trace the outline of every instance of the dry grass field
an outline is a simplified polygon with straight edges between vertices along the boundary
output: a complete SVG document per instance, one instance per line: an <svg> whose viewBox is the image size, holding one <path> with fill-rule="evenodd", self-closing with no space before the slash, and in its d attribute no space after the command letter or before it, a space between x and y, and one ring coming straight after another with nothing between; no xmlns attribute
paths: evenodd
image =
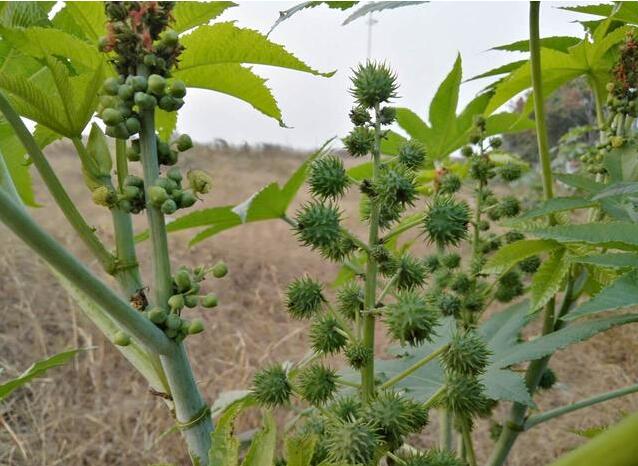
<svg viewBox="0 0 638 466"><path fill-rule="evenodd" d="M43 264L33 257L17 238L0 226L0 366L6 370L0 378L18 374L33 361L71 347L92 347L67 367L51 371L43 378L14 393L0 408L0 466L145 466L157 463L188 464L178 433L169 432L172 422L161 400L150 394L145 383L81 314ZM247 387L255 370L269 361L300 358L306 349L304 325L290 320L283 309L281 289L294 277L307 272L329 283L337 269L298 245L285 222L272 221L227 231L190 249L185 245L193 232L184 232L170 236L174 264L197 265L223 259L230 267L230 276L215 284L221 303L216 310L202 312L207 332L187 340L195 371L203 393L211 403L221 391ZM606 389L617 388L638 380L638 357L635 325L613 330L555 355L551 364L561 383L538 397L541 410L563 405ZM208 206L238 203L269 181L284 181L302 160L302 154L282 152L196 150L186 157L186 166L206 169L214 176L215 188L206 201ZM540 466L583 441L570 431L617 421L625 412L638 410L638 394L572 414L543 425L523 436L516 446L508 464L512 466ZM80 176L77 162L67 146L58 143L46 151L74 199L106 242L111 243L109 211L93 205ZM42 208L32 211L39 221L79 257L90 259L36 179ZM484 459L491 446L485 423L480 426L479 457ZM148 244L142 244L140 254L144 276L148 276ZM354 214L357 208L354 199L346 199L346 210ZM379 325L379 341L383 340L384 329ZM247 419L241 427L248 428L253 419ZM426 445L431 437L415 440Z"/></svg>

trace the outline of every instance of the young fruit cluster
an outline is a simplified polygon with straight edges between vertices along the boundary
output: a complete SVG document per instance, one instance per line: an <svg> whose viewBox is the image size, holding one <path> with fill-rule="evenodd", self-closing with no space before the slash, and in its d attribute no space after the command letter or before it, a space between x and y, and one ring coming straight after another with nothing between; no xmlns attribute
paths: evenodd
<svg viewBox="0 0 638 466"><path fill-rule="evenodd" d="M154 185L149 188L149 202L160 209L163 214L170 215L180 208L187 208L192 206L197 201L195 188L191 185L190 189L183 189L182 184L183 177L178 167L173 167L166 172L166 177L158 177Z"/></svg>

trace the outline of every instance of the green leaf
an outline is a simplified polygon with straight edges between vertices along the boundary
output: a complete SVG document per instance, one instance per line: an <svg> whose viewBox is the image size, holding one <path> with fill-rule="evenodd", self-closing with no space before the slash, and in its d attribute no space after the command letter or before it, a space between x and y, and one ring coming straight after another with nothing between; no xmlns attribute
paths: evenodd
<svg viewBox="0 0 638 466"><path fill-rule="evenodd" d="M556 50L563 52L567 52L569 48L579 43L581 39L577 37L567 36L553 36L540 39L540 47ZM524 39L516 42L492 48L494 50L524 52L529 52L529 39Z"/></svg>
<svg viewBox="0 0 638 466"><path fill-rule="evenodd" d="M600 191L605 188L604 184L597 182L590 178L580 175L572 174L556 173L554 175L557 180L571 187L579 189L584 191L587 193L596 193Z"/></svg>
<svg viewBox="0 0 638 466"><path fill-rule="evenodd" d="M604 288L592 298L568 314L565 318L569 320L576 319L581 317L598 313L605 311L621 309L638 305L638 273L634 271L622 276L612 283Z"/></svg>
<svg viewBox="0 0 638 466"><path fill-rule="evenodd" d="M244 459L241 466L272 466L274 462L274 457L276 445L276 436L277 428L272 414L269 410L265 410L263 416L263 425L260 431L256 434Z"/></svg>
<svg viewBox="0 0 638 466"><path fill-rule="evenodd" d="M549 215L555 213L593 207L596 206L596 202L582 197L556 197L548 200L518 216L515 220L525 220Z"/></svg>
<svg viewBox="0 0 638 466"><path fill-rule="evenodd" d="M155 127L159 135L162 140L166 140L170 139L176 129L177 124L178 112L167 112L158 108L155 111Z"/></svg>
<svg viewBox="0 0 638 466"><path fill-rule="evenodd" d="M312 434L307 436L290 436L285 439L285 446L287 466L310 466L318 438Z"/></svg>
<svg viewBox="0 0 638 466"><path fill-rule="evenodd" d="M62 30L92 43L96 46L98 39L106 34L105 23L106 25L106 17L103 3L95 1L79 2L70 1L65 3L64 7L55 16L52 21L55 28Z"/></svg>
<svg viewBox="0 0 638 466"><path fill-rule="evenodd" d="M598 192L592 199L594 200L598 200L610 197L621 196L625 196L630 194L634 194L638 193L638 183L633 181L620 182L612 183L605 188Z"/></svg>
<svg viewBox="0 0 638 466"><path fill-rule="evenodd" d="M172 29L180 33L188 30L194 27L207 24L212 20L216 18L229 8L237 6L234 2L226 1L213 1L209 2L176 2L173 14L175 21L171 26Z"/></svg>
<svg viewBox="0 0 638 466"><path fill-rule="evenodd" d="M610 178L612 182L634 181L638 181L638 151L634 144L627 143L623 147L619 148L613 149L606 154L604 159L603 166L607 169Z"/></svg>
<svg viewBox="0 0 638 466"><path fill-rule="evenodd" d="M306 9L314 8L318 6L325 5L332 9L346 10L354 6L359 1L304 1L286 10L279 12L279 17L271 27L268 33L268 35L280 24L290 18L294 15Z"/></svg>
<svg viewBox="0 0 638 466"><path fill-rule="evenodd" d="M396 122L410 137L419 140L427 140L431 135L431 130L423 120L414 112L406 108L396 108Z"/></svg>
<svg viewBox="0 0 638 466"><path fill-rule="evenodd" d="M347 17L341 25L346 25L357 19L365 16L370 13L407 6L417 5L427 3L423 1L379 1L375 2L368 2L364 4L354 12Z"/></svg>
<svg viewBox="0 0 638 466"><path fill-rule="evenodd" d="M485 389L485 394L489 399L496 400L504 400L511 401L523 404L527 406L534 407L535 405L523 378L518 374L512 371L503 369L497 369L491 366L482 377L484 381Z"/></svg>
<svg viewBox="0 0 638 466"><path fill-rule="evenodd" d="M52 1L6 1L0 3L0 25L8 27L48 26L50 23L48 16L49 12L56 2Z"/></svg>
<svg viewBox="0 0 638 466"><path fill-rule="evenodd" d="M478 75L472 77L465 81L468 82L488 77L497 76L513 72L520 67L528 62L528 60L520 60L518 61L512 62L498 67Z"/></svg>
<svg viewBox="0 0 638 466"><path fill-rule="evenodd" d="M529 233L541 238L554 240L563 243L579 243L608 248L614 248L622 250L638 250L638 224L621 222L614 222L612 223L595 223L566 225L562 225L533 230Z"/></svg>
<svg viewBox="0 0 638 466"><path fill-rule="evenodd" d="M224 411L217 421L215 430L211 435L211 442L212 446L209 452L209 466L239 466L239 453L240 441L234 434L234 423L238 415L253 402L252 397L242 397L229 405Z"/></svg>
<svg viewBox="0 0 638 466"><path fill-rule="evenodd" d="M570 263L566 257L566 252L563 248L553 252L549 259L543 262L532 278L531 289L531 310L534 311L545 305L561 288L570 271Z"/></svg>
<svg viewBox="0 0 638 466"><path fill-rule="evenodd" d="M79 353L83 349L73 349L75 350L66 351L45 359L39 361L35 363L19 376L4 383L0 384L0 401L8 396L12 392L18 388L28 383L34 379L42 376L50 369L64 365L71 361L75 355Z"/></svg>
<svg viewBox="0 0 638 466"><path fill-rule="evenodd" d="M438 135L440 140L445 140L456 130L456 110L458 102L460 83L461 85L462 69L461 58L458 54L451 71L439 87L430 104L429 113L429 120L432 127L437 129Z"/></svg>
<svg viewBox="0 0 638 466"><path fill-rule="evenodd" d="M486 264L483 268L484 273L502 274L508 271L520 261L535 255L555 250L561 245L554 240L544 240L524 239L507 244L502 247L493 255L489 258Z"/></svg>
<svg viewBox="0 0 638 466"><path fill-rule="evenodd" d="M599 267L608 268L634 268L638 269L638 253L610 253L608 252L603 254L582 256L573 257L572 262L594 265Z"/></svg>

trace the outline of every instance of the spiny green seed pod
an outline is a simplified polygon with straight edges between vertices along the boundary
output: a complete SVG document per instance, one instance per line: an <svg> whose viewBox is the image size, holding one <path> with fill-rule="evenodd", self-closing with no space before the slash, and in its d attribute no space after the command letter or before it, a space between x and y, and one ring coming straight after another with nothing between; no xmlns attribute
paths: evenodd
<svg viewBox="0 0 638 466"><path fill-rule="evenodd" d="M396 272L397 277L395 283L396 288L399 290L409 290L423 286L427 272L426 268L422 261L406 253L401 256L397 263Z"/></svg>
<svg viewBox="0 0 638 466"><path fill-rule="evenodd" d="M389 250L384 246L379 244L374 246L370 249L370 256L378 265L380 273L385 276L389 276L394 274L397 270L397 260Z"/></svg>
<svg viewBox="0 0 638 466"><path fill-rule="evenodd" d="M329 462L337 464L366 465L373 460L380 438L375 427L364 420L360 419L356 419L340 420L336 419L330 421L326 426L325 438Z"/></svg>
<svg viewBox="0 0 638 466"><path fill-rule="evenodd" d="M514 270L510 270L499 278L499 283L494 296L500 302L510 302L515 298L522 295L524 292L524 288L519 273Z"/></svg>
<svg viewBox="0 0 638 466"><path fill-rule="evenodd" d="M543 372L540 379L538 384L539 388L546 390L550 389L554 386L557 381L557 377L555 373L551 368L547 367Z"/></svg>
<svg viewBox="0 0 638 466"><path fill-rule="evenodd" d="M446 450L439 450L433 449L426 452L410 453L409 455L400 457L404 462L404 466L466 466L465 462L458 458L453 453Z"/></svg>
<svg viewBox="0 0 638 466"><path fill-rule="evenodd" d="M470 218L469 206L464 201L456 201L453 197L445 196L436 196L429 206L425 214L423 225L426 235L431 243L435 243L438 247L443 248L450 246L456 246L460 241L466 237Z"/></svg>
<svg viewBox="0 0 638 466"><path fill-rule="evenodd" d="M395 168L390 167L382 170L374 183L373 188L376 194L376 200L384 205L404 208L408 206L413 206L418 194L415 185L415 176L413 172L400 165Z"/></svg>
<svg viewBox="0 0 638 466"><path fill-rule="evenodd" d="M445 406L452 414L466 418L476 415L484 411L489 402L484 395L485 386L475 377L471 377L452 372L448 374L444 391L443 402Z"/></svg>
<svg viewBox="0 0 638 466"><path fill-rule="evenodd" d="M130 345L131 343L131 339L129 335L121 331L119 331L114 335L113 342L115 345L125 347Z"/></svg>
<svg viewBox="0 0 638 466"><path fill-rule="evenodd" d="M207 173L202 170L192 170L187 173L188 182L191 188L195 193L204 194L210 192L212 185L212 179Z"/></svg>
<svg viewBox="0 0 638 466"><path fill-rule="evenodd" d="M343 396L336 399L329 407L331 413L333 413L339 420L346 421L361 417L363 410L363 405L359 397L355 396Z"/></svg>
<svg viewBox="0 0 638 466"><path fill-rule="evenodd" d="M165 322L168 314L164 309L157 307L152 307L148 312L148 316L151 321L156 324L161 324Z"/></svg>
<svg viewBox="0 0 638 466"><path fill-rule="evenodd" d="M454 291L461 294L465 294L473 287L473 282L471 278L466 274L461 272L454 275L450 283L450 288Z"/></svg>
<svg viewBox="0 0 638 466"><path fill-rule="evenodd" d="M446 194L450 195L455 193L460 190L461 186L461 180L457 174L451 173L447 173L440 177L438 192L441 194Z"/></svg>
<svg viewBox="0 0 638 466"><path fill-rule="evenodd" d="M298 376L297 381L297 385L300 394L305 400L314 405L321 405L333 398L337 390L337 386L336 382L338 378L336 372L332 369L320 364L313 364L302 371Z"/></svg>
<svg viewBox="0 0 638 466"><path fill-rule="evenodd" d="M98 205L111 208L117 204L117 196L116 192L109 188L105 186L100 186L92 191L92 199L95 204Z"/></svg>
<svg viewBox="0 0 638 466"><path fill-rule="evenodd" d="M187 134L181 134L176 141L176 146L178 151L183 152L188 150L192 148L193 147L193 143L189 135Z"/></svg>
<svg viewBox="0 0 638 466"><path fill-rule="evenodd" d="M184 306L184 298L182 294L175 294L177 295L172 295L168 300L168 304L171 309L177 311L177 310L181 310Z"/></svg>
<svg viewBox="0 0 638 466"><path fill-rule="evenodd" d="M381 108L379 114L379 121L381 125L389 125L393 123L396 117L396 108L387 106Z"/></svg>
<svg viewBox="0 0 638 466"><path fill-rule="evenodd" d="M520 213L521 209L520 201L514 196L506 196L500 201L499 205L499 209L502 215L506 217L512 217L516 216Z"/></svg>
<svg viewBox="0 0 638 466"><path fill-rule="evenodd" d="M520 178L522 174L522 167L518 164L509 162L503 165L498 168L498 173L502 179L506 182L511 182L516 180Z"/></svg>
<svg viewBox="0 0 638 466"><path fill-rule="evenodd" d="M157 101L155 97L151 95L144 92L136 92L134 95L134 103L142 110L148 110L153 109L157 105Z"/></svg>
<svg viewBox="0 0 638 466"><path fill-rule="evenodd" d="M350 320L354 320L357 314L363 309L364 301L363 289L354 281L350 281L337 290L336 297L337 307L337 311Z"/></svg>
<svg viewBox="0 0 638 466"><path fill-rule="evenodd" d="M326 205L316 201L312 201L303 205L297 213L296 218L297 222L294 228L295 232L301 243L312 248L328 247L333 241L338 241L341 235L341 230L340 226L341 214L336 206L330 203Z"/></svg>
<svg viewBox="0 0 638 466"><path fill-rule="evenodd" d="M217 306L218 304L218 299L217 295L213 293L208 294L202 298L201 302L204 307L208 308L212 308Z"/></svg>
<svg viewBox="0 0 638 466"><path fill-rule="evenodd" d="M483 294L479 291L474 290L466 294L463 300L463 307L472 313L477 313L482 312L485 307L485 298Z"/></svg>
<svg viewBox="0 0 638 466"><path fill-rule="evenodd" d="M114 126L122 122L123 118L122 113L118 110L114 108L106 108L101 112L101 117L105 124L109 126Z"/></svg>
<svg viewBox="0 0 638 466"><path fill-rule="evenodd" d="M157 207L161 207L169 198L167 191L163 187L159 186L151 186L148 191L149 195L149 199L151 203Z"/></svg>
<svg viewBox="0 0 638 466"><path fill-rule="evenodd" d="M490 224L488 221L484 220L480 220L477 226L480 231L488 231L490 228Z"/></svg>
<svg viewBox="0 0 638 466"><path fill-rule="evenodd" d="M463 375L472 376L477 376L483 373L487 366L491 354L484 340L475 331L467 331L463 332L456 332L453 336L451 341L445 352L441 355L441 359L445 368L449 372L455 372Z"/></svg>
<svg viewBox="0 0 638 466"><path fill-rule="evenodd" d="M224 261L218 261L212 269L212 273L215 278L222 278L226 276L228 272L228 268Z"/></svg>
<svg viewBox="0 0 638 466"><path fill-rule="evenodd" d="M446 288L450 285L453 276L452 272L446 269L438 269L433 275L435 287L438 291L440 291Z"/></svg>
<svg viewBox="0 0 638 466"><path fill-rule="evenodd" d="M520 270L528 274L532 274L536 272L540 266L541 260L539 256L531 256L519 262L518 266Z"/></svg>
<svg viewBox="0 0 638 466"><path fill-rule="evenodd" d="M436 271L440 266L441 265L439 256L435 254L433 254L425 257L424 256L423 262L427 271L427 272L432 273Z"/></svg>
<svg viewBox="0 0 638 466"><path fill-rule="evenodd" d="M132 162L139 161L140 159L140 152L136 151L134 147L128 147L126 153L127 159Z"/></svg>
<svg viewBox="0 0 638 466"><path fill-rule="evenodd" d="M292 393L292 387L288 379L288 376L284 368L280 365L274 365L255 374L253 380L252 394L260 405L271 408L288 404Z"/></svg>
<svg viewBox="0 0 638 466"><path fill-rule="evenodd" d="M370 402L366 413L376 427L381 436L393 450L399 448L403 443L403 437L421 427L422 421L421 417L422 413L419 414L417 423L413 417L413 411L416 404L399 394L391 391L384 391L376 398Z"/></svg>
<svg viewBox="0 0 638 466"><path fill-rule="evenodd" d="M365 127L357 126L351 130L351 131L342 141L349 154L354 157L361 157L367 155L373 151L375 140L375 135L372 129Z"/></svg>
<svg viewBox="0 0 638 466"><path fill-rule="evenodd" d="M336 156L331 155L316 159L311 165L308 177L308 181L311 193L316 197L323 199L337 199L343 196L350 184L350 180L341 159Z"/></svg>
<svg viewBox="0 0 638 466"><path fill-rule="evenodd" d="M376 105L386 102L396 97L396 91L398 88L396 75L384 64L368 61L364 65L360 65L354 70L354 74L351 79L352 85L351 93L355 98L359 104L367 108L372 108Z"/></svg>
<svg viewBox="0 0 638 466"><path fill-rule="evenodd" d="M369 112L367 108L363 106L356 106L350 111L349 116L352 123L356 126L363 126L371 121L371 117Z"/></svg>
<svg viewBox="0 0 638 466"><path fill-rule="evenodd" d="M411 345L416 346L426 341L430 341L435 336L434 329L438 322L438 314L428 304L425 298L421 295L412 291L399 292L396 302L388 305L388 311L385 319L391 336L402 343L408 343Z"/></svg>
<svg viewBox="0 0 638 466"><path fill-rule="evenodd" d="M288 313L295 319L307 319L315 315L321 308L326 301L323 295L323 285L309 277L303 277L295 280L289 284L286 294L286 305Z"/></svg>
<svg viewBox="0 0 638 466"><path fill-rule="evenodd" d="M132 186L125 186L122 191L122 195L126 200L133 201L141 197L142 193L140 189L138 187Z"/></svg>
<svg viewBox="0 0 638 466"><path fill-rule="evenodd" d="M492 178L495 176L495 164L488 158L484 156L474 156L471 160L470 165L470 169L469 173L472 178L485 184Z"/></svg>
<svg viewBox="0 0 638 466"><path fill-rule="evenodd" d="M399 148L397 158L400 164L411 170L416 170L422 166L426 157L426 150L422 143L416 140L410 140L401 144Z"/></svg>
<svg viewBox="0 0 638 466"><path fill-rule="evenodd" d="M168 89L168 93L173 97L177 98L181 98L185 97L186 93L186 87L183 81L179 80L174 80L176 81L171 82Z"/></svg>
<svg viewBox="0 0 638 466"><path fill-rule="evenodd" d="M177 209L177 205L173 199L169 199L165 201L160 209L164 215L169 215L174 214Z"/></svg>
<svg viewBox="0 0 638 466"><path fill-rule="evenodd" d="M358 370L368 365L372 360L374 355L372 350L361 342L356 341L351 343L345 348L344 353L349 365L354 369Z"/></svg>
<svg viewBox="0 0 638 466"><path fill-rule="evenodd" d="M191 334L196 334L200 333L204 331L204 326L203 321L199 319L195 319L189 324L188 329L188 333Z"/></svg>
<svg viewBox="0 0 638 466"><path fill-rule="evenodd" d="M396 206L381 204L379 212L379 227L383 229L389 228L393 224L401 218L402 209ZM370 221L371 205L370 200L367 195L362 195L360 205L360 215L362 221Z"/></svg>
<svg viewBox="0 0 638 466"><path fill-rule="evenodd" d="M180 268L174 275L173 280L179 292L185 292L191 289L192 283L190 274L188 270L184 268Z"/></svg>
<svg viewBox="0 0 638 466"><path fill-rule="evenodd" d="M436 304L441 314L445 316L451 316L458 317L462 308L462 303L459 297L453 294L443 292L438 295L438 298Z"/></svg>
<svg viewBox="0 0 638 466"><path fill-rule="evenodd" d="M358 247L351 238L344 234L341 234L338 240L325 246L319 247L319 252L325 259L337 262L343 262L356 251Z"/></svg>
<svg viewBox="0 0 638 466"><path fill-rule="evenodd" d="M454 269L460 266L461 261L461 257L458 253L450 252L452 253L445 254L441 256L441 264L445 267L449 269Z"/></svg>
<svg viewBox="0 0 638 466"><path fill-rule="evenodd" d="M159 96L163 95L166 89L166 82L165 78L159 75L155 74L151 74L147 79L148 91Z"/></svg>
<svg viewBox="0 0 638 466"><path fill-rule="evenodd" d="M332 354L338 352L346 346L347 338L338 330L343 330L337 320L331 316L328 315L315 317L310 328L309 335L312 346L315 352L323 354Z"/></svg>

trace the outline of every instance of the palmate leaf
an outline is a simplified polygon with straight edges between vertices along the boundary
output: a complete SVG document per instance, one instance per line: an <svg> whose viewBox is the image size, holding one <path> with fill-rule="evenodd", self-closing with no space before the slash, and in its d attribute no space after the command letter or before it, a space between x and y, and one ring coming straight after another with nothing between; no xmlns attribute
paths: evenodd
<svg viewBox="0 0 638 466"><path fill-rule="evenodd" d="M49 12L56 2L52 1L25 1L23 2L13 1L0 2L0 25L7 27L15 27L46 26L50 23L48 17Z"/></svg>
<svg viewBox="0 0 638 466"><path fill-rule="evenodd" d="M556 213L592 207L598 204L592 200L586 198L573 196L575 197L561 197L553 198L543 202L539 205L525 212L521 215L515 218L514 220L527 220L545 216Z"/></svg>
<svg viewBox="0 0 638 466"><path fill-rule="evenodd" d="M276 435L277 431L277 427L272 414L269 410L263 412L262 427L256 434L244 459L241 466L272 466L274 463L274 457L277 440Z"/></svg>
<svg viewBox="0 0 638 466"><path fill-rule="evenodd" d="M595 254L583 256L577 256L570 259L574 262L592 265L599 267L615 269L620 268L633 268L638 269L638 253L610 253L609 252L602 254Z"/></svg>
<svg viewBox="0 0 638 466"><path fill-rule="evenodd" d="M82 2L71 1L65 3L64 7L55 15L52 21L54 27L61 30L92 43L96 46L98 39L106 34L105 28L106 20L103 2L92 1Z"/></svg>
<svg viewBox="0 0 638 466"><path fill-rule="evenodd" d="M73 349L75 350L66 351L45 359L39 361L35 363L19 376L0 384L0 401L1 401L18 388L20 388L34 379L42 376L50 369L64 365L70 362L83 349Z"/></svg>
<svg viewBox="0 0 638 466"><path fill-rule="evenodd" d="M324 5L332 9L346 10L352 7L358 3L358 1L304 1L288 9L279 12L279 17L271 27L267 35L269 35L281 23L289 19L294 15L304 10Z"/></svg>
<svg viewBox="0 0 638 466"><path fill-rule="evenodd" d="M286 436L284 449L286 453L286 462L287 466L310 466L318 438L313 435L308 435L306 436Z"/></svg>
<svg viewBox="0 0 638 466"><path fill-rule="evenodd" d="M490 257L483 268L483 273L501 274L505 273L521 261L532 256L546 252L552 251L560 247L560 243L550 240L523 239L503 246Z"/></svg>
<svg viewBox="0 0 638 466"><path fill-rule="evenodd" d="M638 273L633 271L620 277L615 281L603 289L589 300L569 313L565 318L570 320L606 311L628 308L638 305Z"/></svg>
<svg viewBox="0 0 638 466"><path fill-rule="evenodd" d="M631 24L638 24L638 6L632 2L616 2L615 5L609 4L558 7L561 9L574 12L587 14L606 18L610 18L614 20Z"/></svg>
<svg viewBox="0 0 638 466"><path fill-rule="evenodd" d="M180 33L201 25L207 24L212 20L218 17L229 8L237 6L236 3L228 1L211 1L209 2L177 2L173 11L175 21L171 26L172 29Z"/></svg>
<svg viewBox="0 0 638 466"><path fill-rule="evenodd" d="M569 48L579 43L581 39L577 37L567 36L551 36L551 37L540 38L540 46L543 48L551 49L567 53ZM524 39L512 43L492 48L492 50L519 52L529 52L529 39Z"/></svg>
<svg viewBox="0 0 638 466"><path fill-rule="evenodd" d="M423 4L428 2L422 1L379 1L375 2L366 2L355 11L348 16L341 25L346 25L373 12L377 12L390 9L394 9L407 6L411 6Z"/></svg>
<svg viewBox="0 0 638 466"><path fill-rule="evenodd" d="M573 174L557 173L553 176L559 181L565 184L570 187L578 189L590 194L596 193L604 189L605 185L602 183L597 182L590 178L581 175Z"/></svg>
<svg viewBox="0 0 638 466"><path fill-rule="evenodd" d="M607 248L613 248L623 250L634 251L638 250L638 224L626 222L613 222L611 223L594 223L567 225L562 225L532 230L530 233L540 238L553 240L566 244L577 243Z"/></svg>
<svg viewBox="0 0 638 466"><path fill-rule="evenodd" d="M613 149L606 155L603 164L609 175L611 182L619 182L638 181L638 149L633 143L629 143L620 148Z"/></svg>
<svg viewBox="0 0 638 466"><path fill-rule="evenodd" d="M569 260L565 249L559 249L552 252L550 258L542 263L532 279L531 288L531 302L530 311L535 311L539 309L552 299L561 288L569 274L571 264Z"/></svg>

